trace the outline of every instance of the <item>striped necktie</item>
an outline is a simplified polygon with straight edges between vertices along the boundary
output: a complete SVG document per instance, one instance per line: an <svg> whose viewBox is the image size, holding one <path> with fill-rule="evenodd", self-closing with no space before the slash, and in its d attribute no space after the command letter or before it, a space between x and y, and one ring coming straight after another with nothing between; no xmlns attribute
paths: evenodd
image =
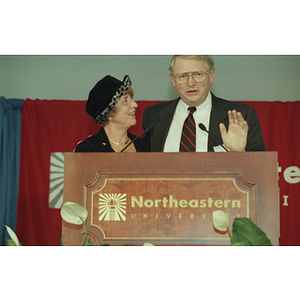
<svg viewBox="0 0 300 300"><path fill-rule="evenodd" d="M180 152L195 152L196 150L196 128L195 121L193 115L193 114L196 110L196 108L194 107L189 107L188 109L190 112L184 123L182 133L180 144Z"/></svg>

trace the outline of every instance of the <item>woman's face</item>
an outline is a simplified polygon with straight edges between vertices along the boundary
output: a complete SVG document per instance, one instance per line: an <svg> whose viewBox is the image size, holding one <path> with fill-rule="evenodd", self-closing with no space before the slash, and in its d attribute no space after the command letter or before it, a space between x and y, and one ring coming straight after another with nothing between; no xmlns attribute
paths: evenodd
<svg viewBox="0 0 300 300"><path fill-rule="evenodd" d="M135 112L137 107L138 107L137 103L133 100L129 94L124 94L119 100L114 107L113 111L114 112L110 114L111 119L109 123L113 124L121 128L125 128L127 129L136 124L136 119Z"/></svg>

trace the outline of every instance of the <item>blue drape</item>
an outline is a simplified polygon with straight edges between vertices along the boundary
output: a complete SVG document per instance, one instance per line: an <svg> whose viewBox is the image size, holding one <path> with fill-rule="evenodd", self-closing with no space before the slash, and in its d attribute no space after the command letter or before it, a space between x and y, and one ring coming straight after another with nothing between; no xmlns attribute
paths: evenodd
<svg viewBox="0 0 300 300"><path fill-rule="evenodd" d="M23 104L23 99L5 99L4 97L0 97L0 245L5 245L5 239L9 238L6 229L3 225L7 225L15 231L16 229L16 219L18 195L19 179L20 157L21 126L21 115Z"/></svg>

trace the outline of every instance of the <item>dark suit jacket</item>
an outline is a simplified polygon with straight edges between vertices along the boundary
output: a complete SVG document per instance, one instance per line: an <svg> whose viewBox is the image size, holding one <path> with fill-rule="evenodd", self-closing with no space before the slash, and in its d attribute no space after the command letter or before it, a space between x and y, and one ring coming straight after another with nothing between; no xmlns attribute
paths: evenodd
<svg viewBox="0 0 300 300"><path fill-rule="evenodd" d="M222 144L221 134L219 128L219 123L224 123L227 129L229 124L228 114L227 111L235 109L239 112L241 112L244 118L248 123L249 128L247 140L246 151L265 151L266 149L263 140L260 125L254 108L248 105L241 103L224 100L217 97L212 94L212 108L210 120L208 143L208 151L214 151L212 147ZM146 129L151 123L155 122L156 124L153 128L146 133L144 137L150 140L151 151L156 152L163 151L164 146L177 104L180 99L179 98L174 100L157 104L145 109L143 117L143 128Z"/></svg>
<svg viewBox="0 0 300 300"><path fill-rule="evenodd" d="M114 151L110 145L110 143L103 127L101 127L98 133L94 135L89 137L83 141L79 143L74 151L75 152L114 152ZM134 143L137 152L150 152L150 146L148 141L141 138L138 138ZM136 136L128 132L128 136L132 141Z"/></svg>

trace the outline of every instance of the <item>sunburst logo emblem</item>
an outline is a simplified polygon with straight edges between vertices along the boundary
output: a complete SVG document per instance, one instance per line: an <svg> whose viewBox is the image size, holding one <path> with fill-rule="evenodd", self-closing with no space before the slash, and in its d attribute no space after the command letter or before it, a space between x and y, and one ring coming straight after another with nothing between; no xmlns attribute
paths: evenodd
<svg viewBox="0 0 300 300"><path fill-rule="evenodd" d="M99 197L99 221L118 221L122 220L125 221L126 219L126 194L105 194L101 194L100 192Z"/></svg>

